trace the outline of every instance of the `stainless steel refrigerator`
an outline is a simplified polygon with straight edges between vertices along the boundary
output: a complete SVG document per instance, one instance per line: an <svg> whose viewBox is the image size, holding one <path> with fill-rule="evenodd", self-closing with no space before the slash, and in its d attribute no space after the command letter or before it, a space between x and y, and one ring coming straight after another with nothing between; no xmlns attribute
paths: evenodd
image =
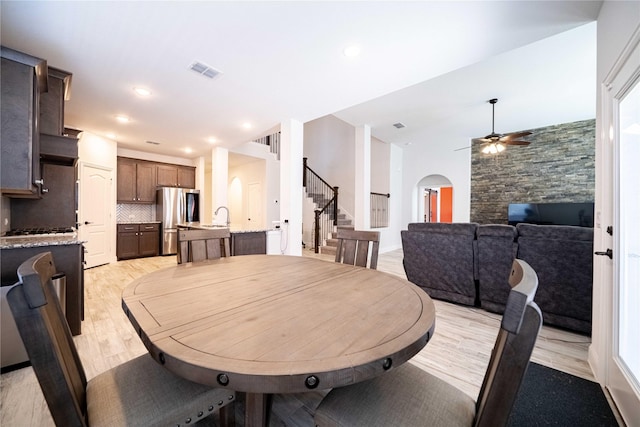
<svg viewBox="0 0 640 427"><path fill-rule="evenodd" d="M161 231L162 235L161 250L161 255L171 255L177 253L177 225L192 222L199 222L199 190L170 187L162 187L157 190L156 205L156 220L161 221Z"/></svg>

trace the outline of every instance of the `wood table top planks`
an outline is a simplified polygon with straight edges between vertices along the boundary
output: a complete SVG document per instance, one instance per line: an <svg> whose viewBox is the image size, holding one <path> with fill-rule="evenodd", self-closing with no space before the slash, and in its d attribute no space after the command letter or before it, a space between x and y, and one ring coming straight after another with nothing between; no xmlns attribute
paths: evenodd
<svg viewBox="0 0 640 427"><path fill-rule="evenodd" d="M224 386L233 390L259 394L297 392L343 386L370 378L405 362L425 346L433 333L435 322L435 308L429 296L423 290L403 279L380 271L304 257L273 255L248 255L180 265L156 271L139 278L125 288L122 298L123 309L152 356L168 369L185 378L214 386Z"/></svg>

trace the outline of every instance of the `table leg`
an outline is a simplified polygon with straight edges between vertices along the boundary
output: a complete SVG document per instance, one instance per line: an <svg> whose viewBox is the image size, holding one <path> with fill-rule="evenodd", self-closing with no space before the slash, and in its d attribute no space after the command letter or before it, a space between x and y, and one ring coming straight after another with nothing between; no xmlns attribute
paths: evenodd
<svg viewBox="0 0 640 427"><path fill-rule="evenodd" d="M271 408L271 394L253 393L246 393L245 402L245 427L267 427L269 423L270 412Z"/></svg>
<svg viewBox="0 0 640 427"><path fill-rule="evenodd" d="M232 402L220 408L219 413L220 427L235 427L235 402Z"/></svg>

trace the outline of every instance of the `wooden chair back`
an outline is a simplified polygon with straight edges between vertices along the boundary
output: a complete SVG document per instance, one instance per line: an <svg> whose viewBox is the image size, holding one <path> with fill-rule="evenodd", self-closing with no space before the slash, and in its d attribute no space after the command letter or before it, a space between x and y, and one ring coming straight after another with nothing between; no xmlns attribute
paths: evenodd
<svg viewBox="0 0 640 427"><path fill-rule="evenodd" d="M56 270L51 253L46 251L27 260L18 267L19 284L11 289L7 295L8 302L34 371L39 382L54 421L56 425L75 426L86 426L86 376L75 346L70 330L55 293L51 279Z"/></svg>
<svg viewBox="0 0 640 427"><path fill-rule="evenodd" d="M369 259L369 268L373 269L377 269L377 263L379 247L379 237L380 233L376 231L366 231L343 229L338 229L337 236L338 243L336 253L335 262L342 263L364 267L367 267L367 262ZM371 251L368 250L371 245Z"/></svg>
<svg viewBox="0 0 640 427"><path fill-rule="evenodd" d="M198 262L210 259L218 259L222 256L230 256L230 230L226 228L220 229L202 230L198 229L184 230L178 230L178 249L177 260L178 264L189 262Z"/></svg>
<svg viewBox="0 0 640 427"><path fill-rule="evenodd" d="M512 287L508 297L500 328L476 404L475 426L487 426L506 425L522 382L543 321L540 309L533 300L538 286L538 279L534 270L524 261L517 259L513 263L509 283Z"/></svg>

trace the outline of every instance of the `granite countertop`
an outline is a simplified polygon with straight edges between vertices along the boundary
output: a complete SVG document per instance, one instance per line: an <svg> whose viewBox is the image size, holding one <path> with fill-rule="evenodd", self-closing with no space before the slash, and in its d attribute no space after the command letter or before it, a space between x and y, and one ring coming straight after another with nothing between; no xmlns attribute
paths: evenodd
<svg viewBox="0 0 640 427"><path fill-rule="evenodd" d="M190 223L180 223L176 225L179 227L186 227L190 228L206 230L217 229L224 229L229 228L231 234L249 233L253 233L273 231L278 231L279 229L272 228L268 229L253 229L243 230L235 229L232 227L228 227L224 225L208 224L202 224L199 222L192 222Z"/></svg>
<svg viewBox="0 0 640 427"><path fill-rule="evenodd" d="M77 245L85 243L85 241L79 240L77 234L72 235L58 235L44 236L10 237L9 238L5 237L0 238L0 249L30 248L31 247L58 246L73 245Z"/></svg>
<svg viewBox="0 0 640 427"><path fill-rule="evenodd" d="M118 221L117 223L118 225L123 224L159 224L162 222L160 221L155 220L153 221L142 221L138 220L136 221Z"/></svg>

